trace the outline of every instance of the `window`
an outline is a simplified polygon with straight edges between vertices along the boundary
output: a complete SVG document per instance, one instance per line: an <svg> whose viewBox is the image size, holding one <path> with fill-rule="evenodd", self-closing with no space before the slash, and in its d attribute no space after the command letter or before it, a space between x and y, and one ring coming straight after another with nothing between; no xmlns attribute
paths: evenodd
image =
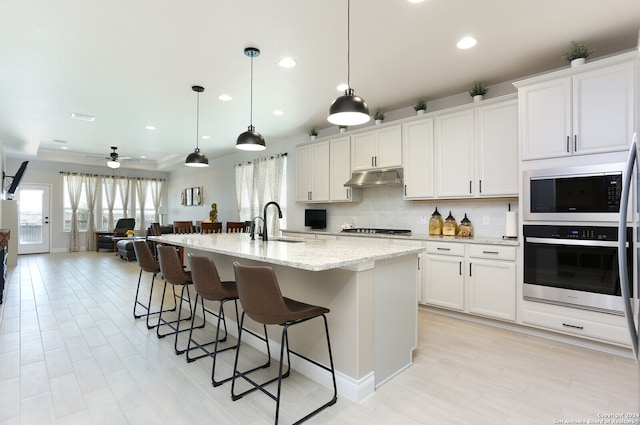
<svg viewBox="0 0 640 425"><path fill-rule="evenodd" d="M78 230L83 231L87 230L89 212L87 202L87 198L84 186L83 185L77 211L78 223ZM68 189L68 181L67 176L64 176L63 213L63 231L70 231L71 227L72 209Z"/></svg>

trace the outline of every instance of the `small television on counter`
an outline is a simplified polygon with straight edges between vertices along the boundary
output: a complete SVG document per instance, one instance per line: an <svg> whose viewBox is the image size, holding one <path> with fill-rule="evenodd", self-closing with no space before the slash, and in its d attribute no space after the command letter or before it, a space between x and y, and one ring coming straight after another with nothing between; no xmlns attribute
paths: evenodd
<svg viewBox="0 0 640 425"><path fill-rule="evenodd" d="M311 227L311 229L326 229L326 225L327 221L326 216L326 209L305 209L305 227Z"/></svg>
<svg viewBox="0 0 640 425"><path fill-rule="evenodd" d="M24 161L20 166L18 170L14 176L8 176L3 173L3 180L7 178L11 178L12 179L6 193L6 199L10 200L12 199L25 172L29 161Z"/></svg>

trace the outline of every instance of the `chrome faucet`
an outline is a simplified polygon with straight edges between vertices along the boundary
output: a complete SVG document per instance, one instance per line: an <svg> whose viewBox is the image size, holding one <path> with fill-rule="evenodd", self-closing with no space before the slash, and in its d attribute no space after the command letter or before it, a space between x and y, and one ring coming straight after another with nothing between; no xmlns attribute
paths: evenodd
<svg viewBox="0 0 640 425"><path fill-rule="evenodd" d="M263 230L263 241L267 241L268 240L267 231L267 220L266 222L267 216L266 218L267 207L271 205L275 205L278 211L278 217L282 219L282 214L281 209L278 203L274 201L270 201L264 206L263 213L263 221L264 225Z"/></svg>
<svg viewBox="0 0 640 425"><path fill-rule="evenodd" d="M257 216L252 219L251 218L250 231L250 236L252 241L255 240L255 226L256 228L255 221L257 219L259 219L263 221L263 227L265 222L263 218L259 216Z"/></svg>

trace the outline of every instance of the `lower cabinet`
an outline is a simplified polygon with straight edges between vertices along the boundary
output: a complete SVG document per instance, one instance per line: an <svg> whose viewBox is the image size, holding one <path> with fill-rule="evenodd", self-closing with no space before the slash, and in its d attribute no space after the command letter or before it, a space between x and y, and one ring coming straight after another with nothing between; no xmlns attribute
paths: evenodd
<svg viewBox="0 0 640 425"><path fill-rule="evenodd" d="M447 242L434 242L428 241L423 273L421 302L427 304L503 320L516 321L516 248L511 246L470 244Z"/></svg>

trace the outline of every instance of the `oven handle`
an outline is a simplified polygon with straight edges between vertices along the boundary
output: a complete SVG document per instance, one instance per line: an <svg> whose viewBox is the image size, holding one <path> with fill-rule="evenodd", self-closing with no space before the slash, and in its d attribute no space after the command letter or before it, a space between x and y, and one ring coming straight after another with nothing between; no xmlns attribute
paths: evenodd
<svg viewBox="0 0 640 425"><path fill-rule="evenodd" d="M630 294L627 270L627 259L625 246L626 238L627 209L631 186L631 182L633 170L637 157L637 135L634 133L630 148L623 180L623 187L620 202L620 209L618 235L619 246L618 248L619 280L620 284L625 316L630 334L631 342L633 353L636 363L638 363L639 355L639 336L634 321L633 312L630 301L632 294Z"/></svg>
<svg viewBox="0 0 640 425"><path fill-rule="evenodd" d="M619 247L620 243L616 241L608 241L586 240L562 239L539 238L537 237L525 237L525 243L536 243L554 245L586 246L611 247ZM623 246L628 248L629 244L626 240Z"/></svg>

